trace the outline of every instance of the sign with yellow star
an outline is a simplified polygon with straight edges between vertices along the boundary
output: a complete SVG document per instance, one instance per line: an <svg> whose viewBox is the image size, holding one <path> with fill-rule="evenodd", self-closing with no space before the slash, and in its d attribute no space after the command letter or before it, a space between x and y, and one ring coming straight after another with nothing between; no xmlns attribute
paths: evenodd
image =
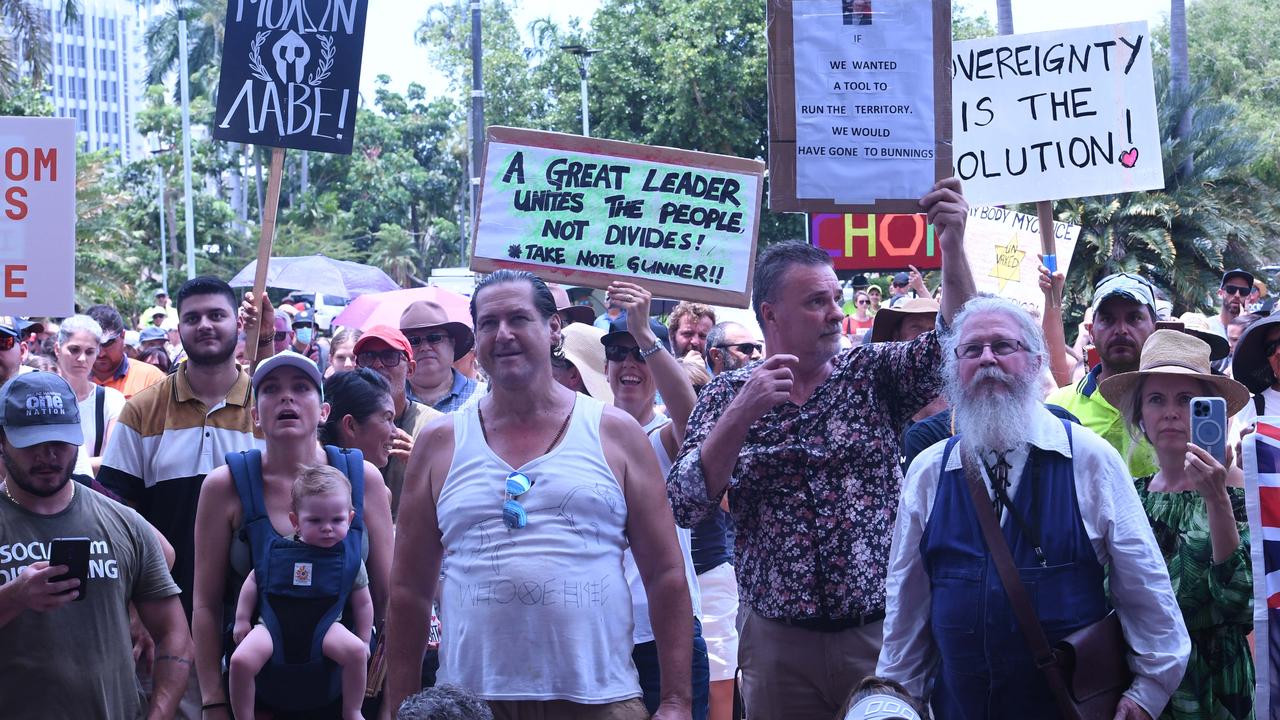
<svg viewBox="0 0 1280 720"><path fill-rule="evenodd" d="M1039 286L1038 257L1041 248L1038 219L1034 216L1014 212L1005 208L989 206L977 206L970 209L965 235L965 248L978 290L1008 298L1031 308L1043 309L1044 296ZM1080 229L1078 225L1057 222L1054 229L1059 268L1064 272L1068 271Z"/></svg>
<svg viewBox="0 0 1280 720"><path fill-rule="evenodd" d="M1003 293L1008 282L1019 282L1023 260L1028 253L1020 249L1019 240L1017 232L1010 232L1008 244L1002 245L995 243L995 261L988 275L998 280L998 290Z"/></svg>

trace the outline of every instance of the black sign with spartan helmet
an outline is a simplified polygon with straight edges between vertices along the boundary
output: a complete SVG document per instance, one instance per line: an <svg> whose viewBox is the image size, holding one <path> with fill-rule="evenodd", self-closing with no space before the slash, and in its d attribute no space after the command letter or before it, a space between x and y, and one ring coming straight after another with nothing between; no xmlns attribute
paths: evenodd
<svg viewBox="0 0 1280 720"><path fill-rule="evenodd" d="M220 140L348 155L352 149L368 0L229 0L213 137Z"/></svg>

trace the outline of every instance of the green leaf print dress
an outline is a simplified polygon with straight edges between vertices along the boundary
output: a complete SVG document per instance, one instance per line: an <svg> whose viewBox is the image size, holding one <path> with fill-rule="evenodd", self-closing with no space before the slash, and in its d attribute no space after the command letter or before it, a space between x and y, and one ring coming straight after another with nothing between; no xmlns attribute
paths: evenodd
<svg viewBox="0 0 1280 720"><path fill-rule="evenodd" d="M1164 720L1218 720L1254 718L1255 672L1247 637L1252 629L1252 581L1249 532L1243 489L1227 488L1240 537L1240 547L1225 561L1214 566L1206 504L1198 492L1154 492L1149 490L1150 476L1135 480L1138 493L1167 564L1172 585L1190 635L1191 651L1186 674L1159 719Z"/></svg>

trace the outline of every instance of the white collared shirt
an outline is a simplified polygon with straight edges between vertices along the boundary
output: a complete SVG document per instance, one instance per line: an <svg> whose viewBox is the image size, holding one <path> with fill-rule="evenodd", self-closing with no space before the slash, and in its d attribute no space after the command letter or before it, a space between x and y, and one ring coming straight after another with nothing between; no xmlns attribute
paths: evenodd
<svg viewBox="0 0 1280 720"><path fill-rule="evenodd" d="M1119 453L1095 433L1079 425L1073 426L1071 441L1058 418L1042 407L1034 415L1029 443L1038 448L1072 457L1077 499L1084 526L1099 563L1109 570L1110 599L1117 612L1132 653L1127 660L1136 677L1126 694L1154 717L1158 716L1183 678L1190 650L1189 638L1165 565L1127 468ZM886 583L887 610L883 643L876 674L902 683L913 696L926 697L939 658L937 648L930 634L931 586L919 547L934 502L946 441L924 450L911 465L901 494ZM1024 465L1029 457L1029 444L1008 452L1010 498L1016 497ZM952 451L945 471L961 469L960 451Z"/></svg>

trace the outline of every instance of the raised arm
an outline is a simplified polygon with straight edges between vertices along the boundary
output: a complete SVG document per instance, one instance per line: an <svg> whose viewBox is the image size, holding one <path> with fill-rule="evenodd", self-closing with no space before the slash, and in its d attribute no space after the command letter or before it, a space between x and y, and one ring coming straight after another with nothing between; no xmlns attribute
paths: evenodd
<svg viewBox="0 0 1280 720"><path fill-rule="evenodd" d="M935 230L943 255L941 313L944 321L949 325L961 307L977 293L964 248L964 235L969 207L963 196L959 178L951 177L938 182L932 191L924 196L920 202Z"/></svg>
<svg viewBox="0 0 1280 720"><path fill-rule="evenodd" d="M1074 362L1066 344L1062 308L1062 294L1065 283L1065 275L1060 272L1051 273L1043 263L1043 255L1038 255L1041 262L1038 268L1039 274L1039 285L1045 296L1044 310L1042 314L1042 325L1053 378L1058 388L1071 384Z"/></svg>
<svg viewBox="0 0 1280 720"><path fill-rule="evenodd" d="M667 413L670 418L673 443L677 447L683 442L689 418L697 399L688 376L677 359L664 346L645 360L656 387L666 405ZM648 321L651 301L651 293L641 286L617 280L608 289L608 299L623 308L626 313L628 329L640 349L648 349L659 343Z"/></svg>

